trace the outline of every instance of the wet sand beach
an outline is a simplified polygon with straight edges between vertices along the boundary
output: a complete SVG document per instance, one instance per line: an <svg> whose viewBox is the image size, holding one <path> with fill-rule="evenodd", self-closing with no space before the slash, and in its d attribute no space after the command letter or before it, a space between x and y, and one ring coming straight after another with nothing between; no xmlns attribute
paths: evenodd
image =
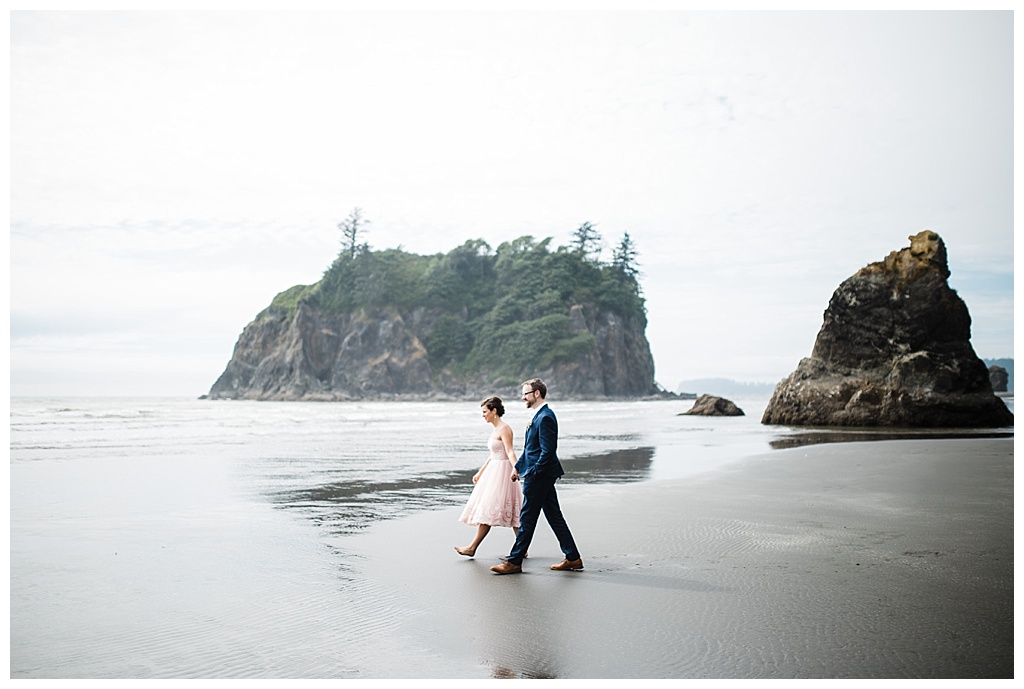
<svg viewBox="0 0 1024 689"><path fill-rule="evenodd" d="M428 403L211 405L176 399L20 401L12 410L10 541L10 674L12 679L162 678L317 679L545 677L582 678L1012 677L1013 668L1013 429L965 435L922 432L901 438L875 432L820 433L761 426L759 416L719 418L681 416L673 403L563 403L566 480L558 492L587 566L580 574L551 572L561 554L542 520L522 575L494 576L489 570L514 541L510 529L495 529L472 560L458 556L452 546L469 544L474 530L458 522L482 448L477 407ZM412 427L418 443L395 444Z"/></svg>
<svg viewBox="0 0 1024 689"><path fill-rule="evenodd" d="M381 523L344 543L354 570L371 585L377 617L400 654L381 658L359 675L377 677L671 678L1006 678L1013 677L1013 439L916 440L820 445L777 451L687 479L606 486L581 486L559 492L563 508L583 555L586 571L564 574L547 569L562 557L543 519L521 575L495 576L488 571L512 545L511 531L494 529L472 560L458 556L451 546L468 544L472 530L456 521L461 508L443 509Z"/></svg>

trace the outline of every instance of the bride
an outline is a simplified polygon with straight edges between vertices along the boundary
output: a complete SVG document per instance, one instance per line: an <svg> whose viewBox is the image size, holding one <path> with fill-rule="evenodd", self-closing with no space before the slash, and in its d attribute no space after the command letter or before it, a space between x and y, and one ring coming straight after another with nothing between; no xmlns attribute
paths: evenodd
<svg viewBox="0 0 1024 689"><path fill-rule="evenodd" d="M494 427L488 441L489 455L487 461L473 477L474 489L459 519L463 523L478 527L473 543L465 547L454 546L459 555L473 557L478 547L493 526L511 527L515 533L519 526L519 518L523 497L520 483L511 478L516 459L513 448L513 433L509 425L502 420L505 410L501 399L493 396L481 402L482 418Z"/></svg>

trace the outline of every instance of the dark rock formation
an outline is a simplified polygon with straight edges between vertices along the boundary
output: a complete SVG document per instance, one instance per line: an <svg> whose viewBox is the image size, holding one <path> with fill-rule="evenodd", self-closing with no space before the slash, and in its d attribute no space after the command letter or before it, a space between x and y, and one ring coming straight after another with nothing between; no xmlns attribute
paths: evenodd
<svg viewBox="0 0 1024 689"><path fill-rule="evenodd" d="M690 410L679 415L722 416L743 416L744 412L731 401L723 398L709 395L701 395L696 401Z"/></svg>
<svg viewBox="0 0 1024 689"><path fill-rule="evenodd" d="M217 399L304 400L340 400L390 398L428 399L432 398L475 399L493 394L506 395L509 388L517 388L521 380L459 379L447 369L433 371L424 345L439 315L423 307L404 313L391 308L328 316L301 302L293 311L269 309L244 329L224 372L214 384L207 397ZM573 329L592 333L595 345L581 356L531 373L545 379L552 393L562 398L643 397L655 392L653 360L641 322L632 323L613 313L601 313L590 323L578 306L569 310Z"/></svg>
<svg viewBox="0 0 1024 689"><path fill-rule="evenodd" d="M1008 372L1004 367L992 365L988 368L990 382L994 392L1007 392L1009 379Z"/></svg>
<svg viewBox="0 0 1024 689"><path fill-rule="evenodd" d="M841 284L832 296L810 358L803 359L792 374L778 384L762 418L762 423L787 425L921 427L999 427L1013 424L1013 415L993 393L987 369L970 344L970 317L966 305L947 283L949 275L945 244L935 232L925 231L909 238L912 245L862 269Z"/></svg>

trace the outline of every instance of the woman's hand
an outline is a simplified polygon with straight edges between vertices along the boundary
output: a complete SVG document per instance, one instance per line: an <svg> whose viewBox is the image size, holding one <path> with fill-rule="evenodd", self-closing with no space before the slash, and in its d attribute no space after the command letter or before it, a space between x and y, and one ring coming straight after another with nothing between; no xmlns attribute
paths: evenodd
<svg viewBox="0 0 1024 689"><path fill-rule="evenodd" d="M480 472L477 472L472 478L473 483L476 484L478 481L480 477Z"/></svg>

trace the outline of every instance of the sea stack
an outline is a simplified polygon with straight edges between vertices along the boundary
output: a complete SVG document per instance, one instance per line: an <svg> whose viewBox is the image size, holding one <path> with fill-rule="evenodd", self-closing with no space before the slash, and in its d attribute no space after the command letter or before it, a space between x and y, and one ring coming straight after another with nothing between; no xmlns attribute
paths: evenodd
<svg viewBox="0 0 1024 689"><path fill-rule="evenodd" d="M679 415L718 416L745 416L744 412L730 400L715 396L705 394L700 396L689 411L685 412Z"/></svg>
<svg viewBox="0 0 1024 689"><path fill-rule="evenodd" d="M471 240L445 254L424 256L396 250L341 252L316 284L296 285L281 292L242 330L226 368L204 398L208 399L324 401L373 400L478 400L496 394L517 396L520 382L537 376L545 379L558 399L665 397L654 380L654 362L645 333L647 318L641 288L628 262L608 266L580 251L551 250L527 236L492 249L482 240Z"/></svg>
<svg viewBox="0 0 1024 689"><path fill-rule="evenodd" d="M833 294L810 356L802 360L795 371L777 385L761 423L806 426L959 427L1003 427L1013 425L1013 414L993 392L987 367L976 355L970 343L971 320L966 304L948 284L949 272L945 243L936 232L924 231L910 237L910 246L889 254L883 261L867 265L841 284Z"/></svg>
<svg viewBox="0 0 1024 689"><path fill-rule="evenodd" d="M989 378L994 392L1007 392L1009 378L1007 369L997 365L989 366Z"/></svg>

